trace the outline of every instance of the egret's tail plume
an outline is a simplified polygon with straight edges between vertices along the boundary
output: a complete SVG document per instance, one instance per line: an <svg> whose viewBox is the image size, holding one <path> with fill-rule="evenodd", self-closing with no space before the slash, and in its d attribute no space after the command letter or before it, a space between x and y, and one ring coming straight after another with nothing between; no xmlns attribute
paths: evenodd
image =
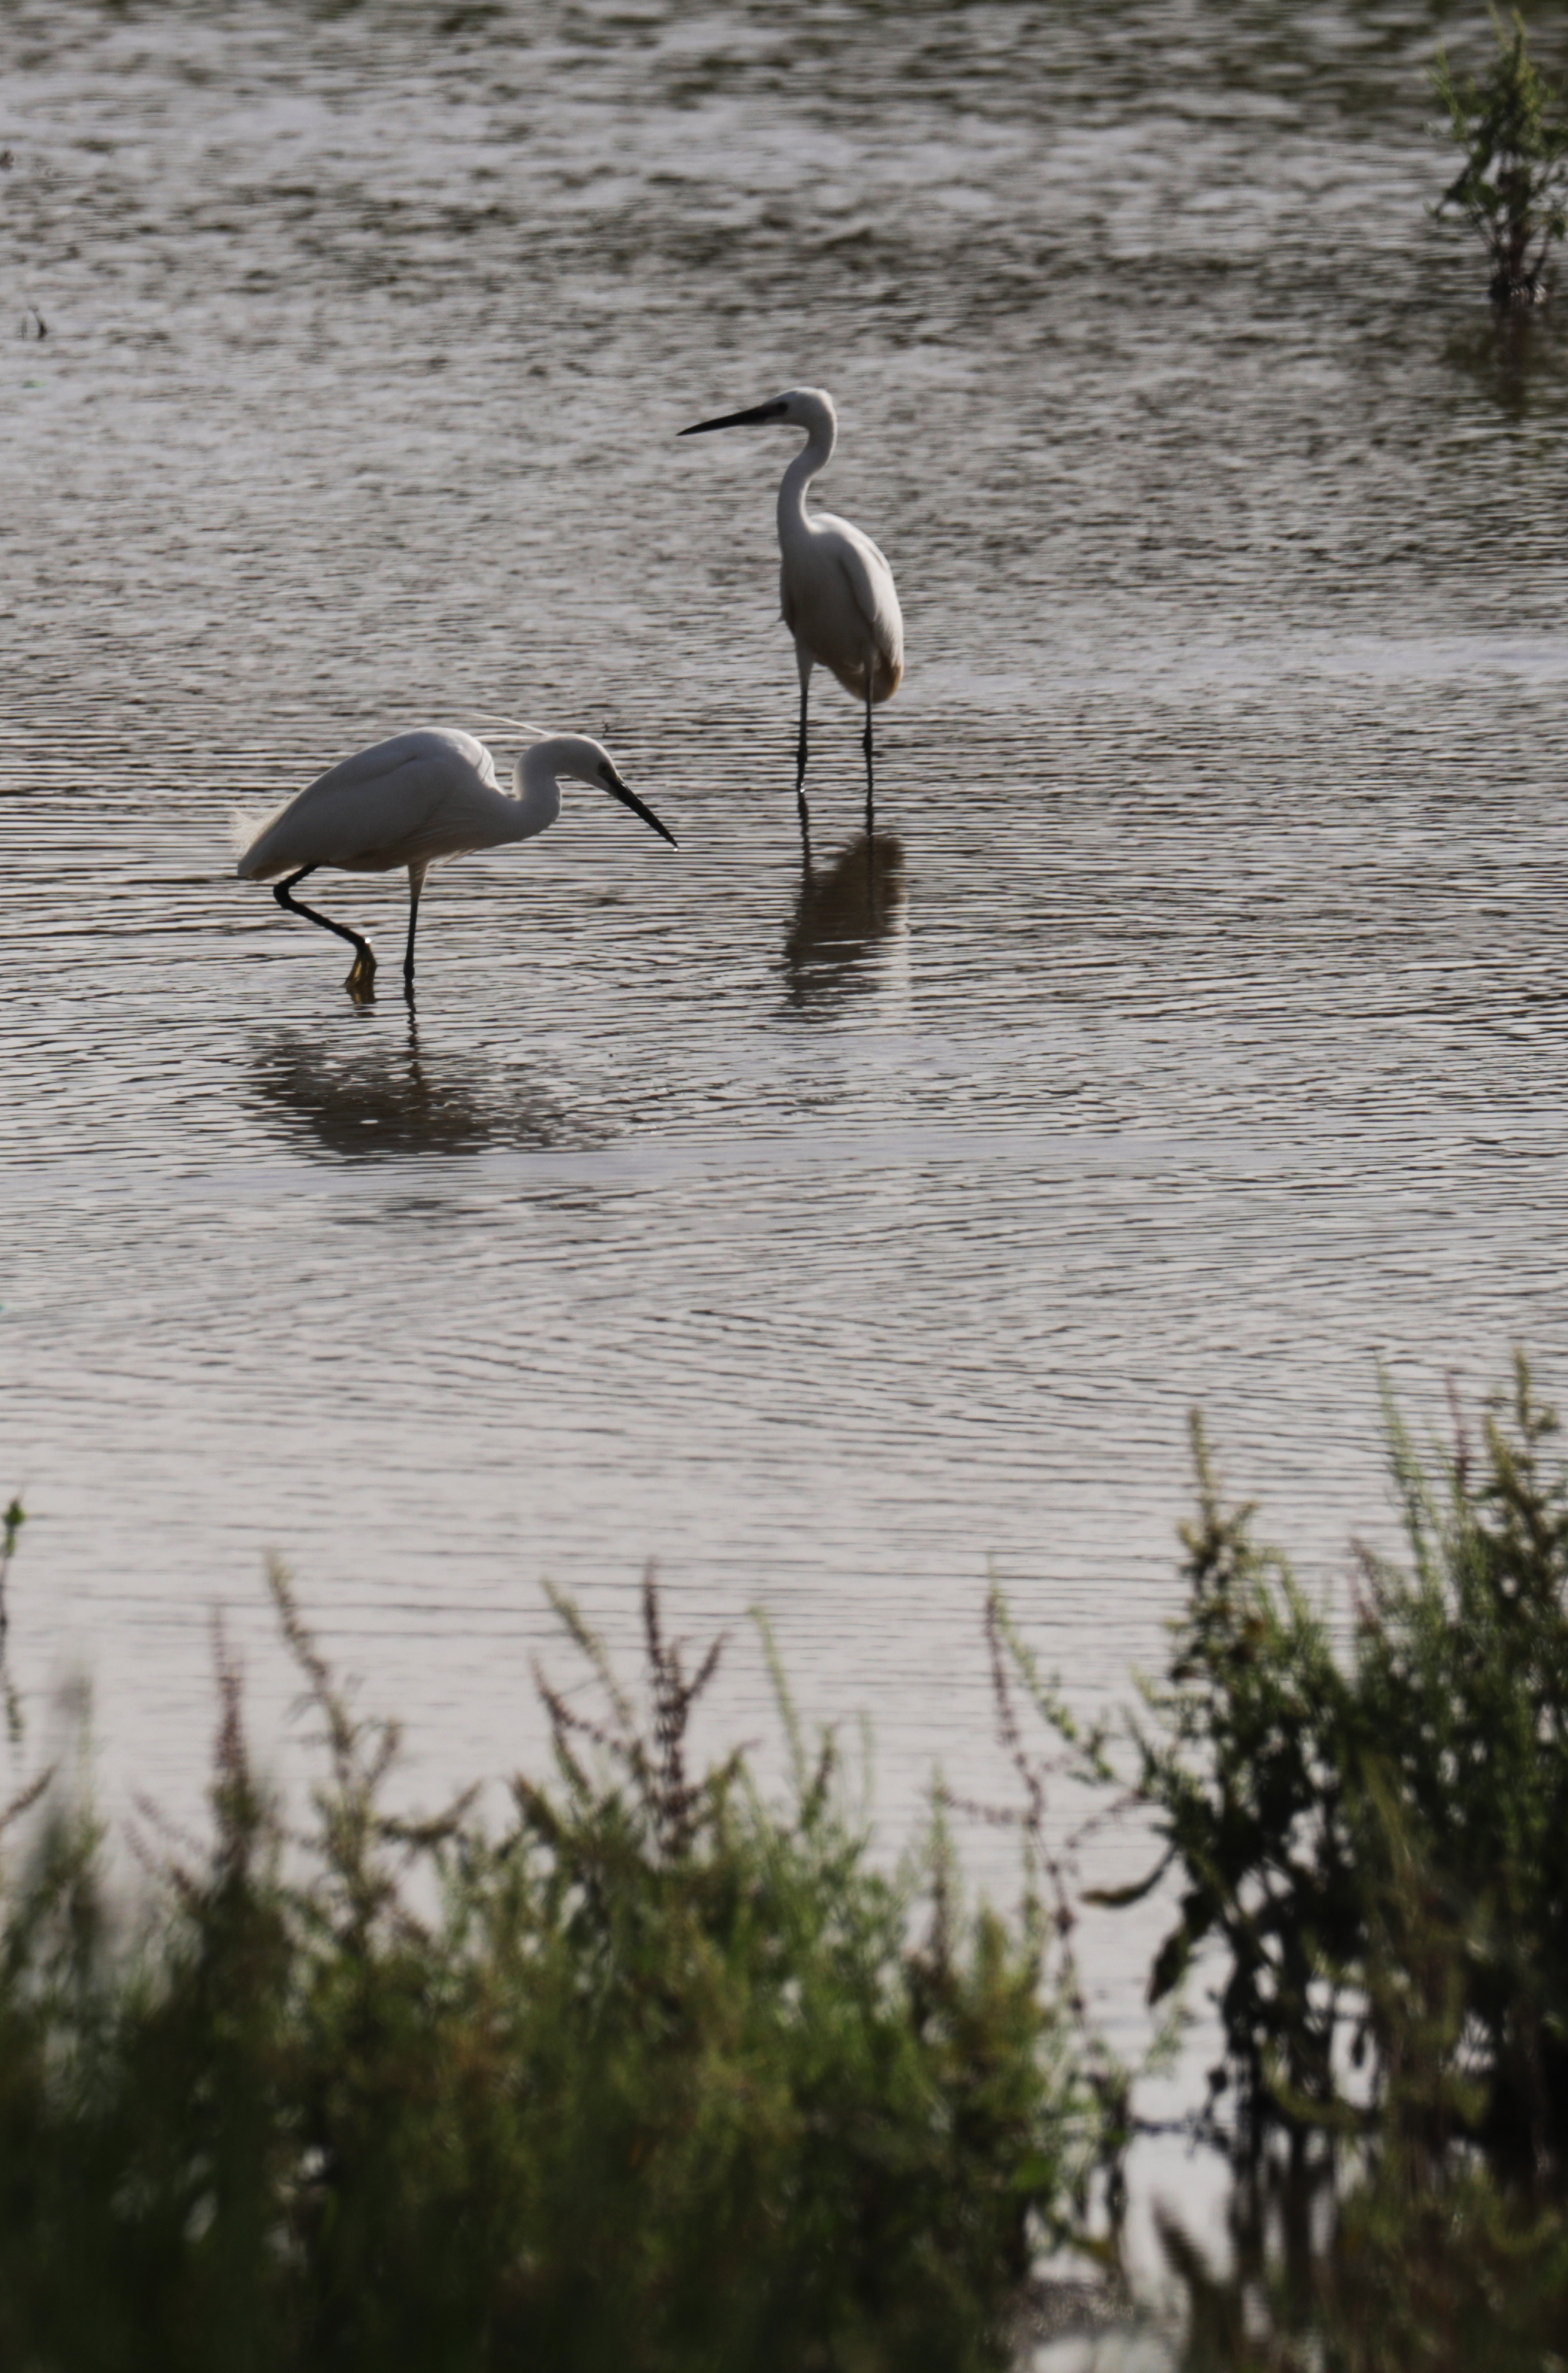
<svg viewBox="0 0 1568 2373"><path fill-rule="evenodd" d="M230 837L237 860L236 874L242 879L264 879L268 871L287 869L266 866L262 848L274 825L292 803L292 799L286 799L267 810L247 809L235 804L229 811Z"/></svg>

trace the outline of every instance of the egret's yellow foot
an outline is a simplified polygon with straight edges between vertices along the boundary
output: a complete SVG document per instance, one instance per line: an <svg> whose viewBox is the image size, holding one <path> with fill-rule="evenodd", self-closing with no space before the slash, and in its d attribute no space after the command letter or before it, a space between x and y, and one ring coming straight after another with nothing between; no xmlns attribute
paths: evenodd
<svg viewBox="0 0 1568 2373"><path fill-rule="evenodd" d="M368 944L363 953L358 953L344 985L349 994L358 1001L368 1002L373 1000L376 958Z"/></svg>

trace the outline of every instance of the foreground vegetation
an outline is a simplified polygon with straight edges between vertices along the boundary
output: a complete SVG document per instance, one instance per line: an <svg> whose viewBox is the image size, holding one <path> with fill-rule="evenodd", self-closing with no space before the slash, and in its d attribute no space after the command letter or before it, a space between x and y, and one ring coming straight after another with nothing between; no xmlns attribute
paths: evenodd
<svg viewBox="0 0 1568 2373"><path fill-rule="evenodd" d="M278 1607L322 1730L326 1767L307 1835L291 1839L251 1761L235 1673L224 1670L210 1848L162 1866L135 1922L115 1919L98 1827L70 1805L16 1807L36 1834L12 1862L0 1927L0 2364L29 2368L366 2368L597 2367L969 2367L1003 2361L1008 2318L1039 2239L1069 2219L1106 2136L1104 2102L1080 2074L1042 1921L961 1917L938 1851L901 1887L876 1874L841 1806L830 1741L809 1759L796 1736L796 1788L783 1810L763 1803L740 1756L695 1778L685 1770L686 1719L716 1654L690 1678L647 1593L648 1701L634 1706L568 1607L561 1612L598 1676L602 1709L591 1719L544 1683L556 1748L552 1779L514 1781L509 1822L492 1836L468 1801L420 1824L385 1809L394 1735L357 1717L331 1678L281 1579Z"/></svg>
<svg viewBox="0 0 1568 2373"><path fill-rule="evenodd" d="M1233 2163L1232 2272L1217 2280L1188 2237L1171 2229L1166 2242L1188 2293L1190 2367L1433 2368L1544 2367L1568 2350L1568 1480L1554 1452L1555 1417L1537 1400L1521 1361L1509 1401L1487 1413L1477 1441L1458 1420L1453 1451L1423 1459L1387 1413L1409 1556L1399 1564L1364 1551L1347 1627L1309 1604L1282 1559L1257 1542L1251 1509L1226 1507L1199 1435L1199 1514L1187 1536L1187 1603L1133 1737L1130 1789L1164 1841L1147 1881L1113 1900L1126 1905L1161 1885L1175 1892L1176 1916L1150 1971L1151 2000L1167 1998L1196 1970L1211 1971L1223 2047L1199 2122ZM1109 1742L1098 1737L1076 1746L1077 1768L1102 1786L1117 1773Z"/></svg>
<svg viewBox="0 0 1568 2373"><path fill-rule="evenodd" d="M1139 1807L1161 1843L1145 1882L1101 1903L1166 1907L1148 1990L1156 2005L1212 1991L1221 2050L1194 2127L1232 2166L1231 2262L1222 2271L1174 2224L1165 2245L1185 2296L1187 2373L1521 2373L1568 2355L1568 1479L1522 1363L1509 1398L1445 1452L1421 1455L1388 1413L1407 1556L1360 1554L1353 1604L1330 1620L1220 1490L1199 1435L1199 1501L1168 1654L1130 1725L1082 1734L993 1598L988 1625L1028 1884L1018 1913L963 1912L941 1825L898 1882L877 1872L843 1803L831 1739L809 1750L780 1692L794 1782L781 1805L764 1799L743 1756L690 1773L688 1720L718 1653L690 1674L647 1586L645 1685L634 1700L568 1603L558 1611L597 1690L592 1713L541 1679L556 1749L548 1779L516 1778L498 1830L466 1799L419 1823L387 1808L396 1735L356 1714L277 1577L277 1608L322 1734L322 1775L304 1834L291 1832L251 1761L236 1674L221 1662L210 1844L158 1866L133 1913L117 1908L90 1814L41 1784L12 1808L0 1919L0 2363L47 2372L329 2367L963 2368L1002 2365L1041 2249L1069 2238L1114 2258L1117 2168L1128 2138L1125 2082L1091 2031L1071 1959L1081 1906L1050 1806L1060 1773Z"/></svg>

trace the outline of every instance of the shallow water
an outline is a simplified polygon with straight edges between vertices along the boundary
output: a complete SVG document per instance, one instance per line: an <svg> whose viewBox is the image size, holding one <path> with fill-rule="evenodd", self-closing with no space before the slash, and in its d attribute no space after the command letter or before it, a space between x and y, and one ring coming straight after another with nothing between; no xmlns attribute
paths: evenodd
<svg viewBox="0 0 1568 2373"><path fill-rule="evenodd" d="M1388 1521L1376 1442L1377 1362L1434 1418L1450 1368L1480 1390L1522 1340L1561 1383L1565 1195L1563 345L1550 322L1493 326L1476 259L1422 216L1444 177L1422 84L1440 11L1112 6L1085 29L1031 7L515 7L99 11L51 1L3 18L6 272L0 742L3 1349L0 1475L32 1512L13 1585L13 1668L32 1701L62 1671L91 1671L105 1784L192 1801L210 1730L210 1610L227 1608L268 1737L288 1696L259 1584L265 1551L285 1553L330 1653L405 1720L423 1792L537 1751L529 1659L549 1637L546 1577L629 1647L643 1561L658 1559L682 1627L737 1631L722 1726L763 1735L766 1682L743 1613L766 1606L804 1705L871 1719L884 1833L905 1834L933 1762L975 1793L998 1789L978 1616L989 1573L1083 1702L1121 1695L1173 1607L1188 1407L1202 1404L1227 1473L1325 1584ZM380 732L498 710L594 731L682 840L678 856L583 789L547 838L432 877L415 1016L394 992L402 886L328 880L321 902L379 936L383 994L355 1010L340 948L231 879L230 808L261 809ZM825 491L889 551L907 608L908 679L880 721L879 884L867 894L854 708L818 679L813 775L819 877L803 887L790 797L794 672L777 616L771 497L788 439L673 433L797 380L834 390L843 440ZM1117 2016L1131 2017L1132 1935L1099 1950Z"/></svg>

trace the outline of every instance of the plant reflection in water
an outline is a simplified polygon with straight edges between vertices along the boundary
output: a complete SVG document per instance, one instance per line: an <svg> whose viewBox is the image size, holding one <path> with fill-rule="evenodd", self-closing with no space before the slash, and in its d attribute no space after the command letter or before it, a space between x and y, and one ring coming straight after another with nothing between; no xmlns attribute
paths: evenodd
<svg viewBox="0 0 1568 2373"><path fill-rule="evenodd" d="M1561 399L1562 336L1549 316L1521 308L1496 309L1489 317L1450 336L1444 345L1444 359L1450 368L1465 374L1509 422L1519 424L1528 417L1549 415Z"/></svg>

